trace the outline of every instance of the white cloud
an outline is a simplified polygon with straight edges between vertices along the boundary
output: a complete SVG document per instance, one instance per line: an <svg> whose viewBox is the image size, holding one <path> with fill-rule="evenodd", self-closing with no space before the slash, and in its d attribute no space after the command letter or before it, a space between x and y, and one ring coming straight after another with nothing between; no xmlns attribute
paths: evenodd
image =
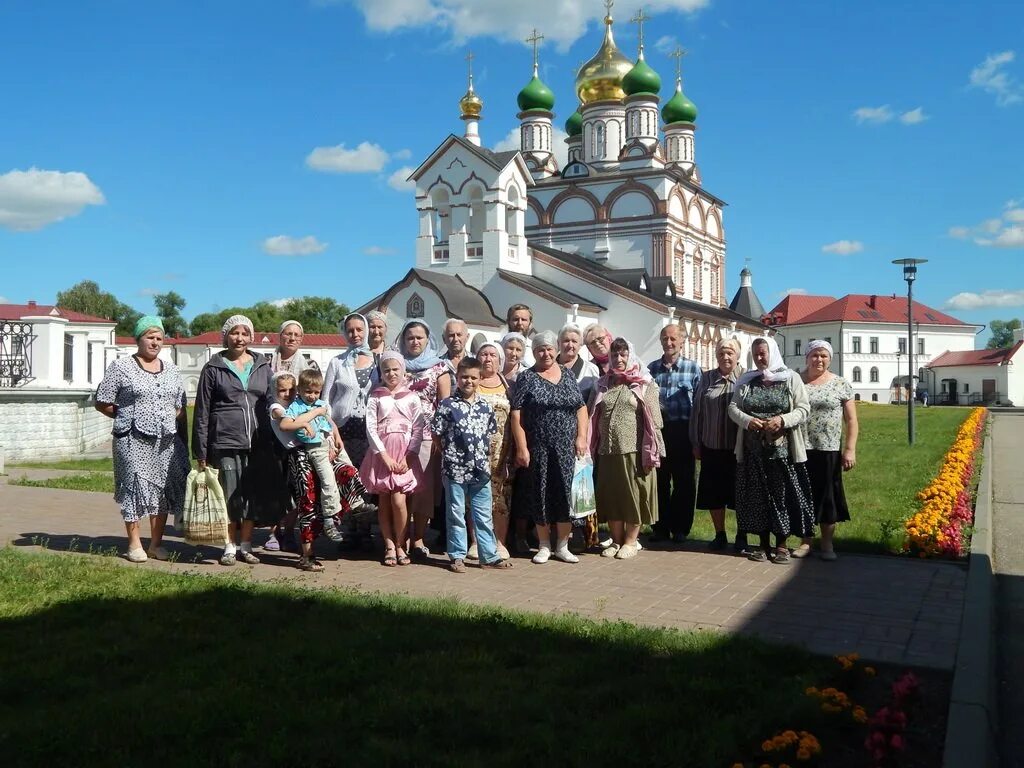
<svg viewBox="0 0 1024 768"><path fill-rule="evenodd" d="M989 234L995 234L1001 229L1002 223L999 218L990 218L981 223L978 228L982 231Z"/></svg>
<svg viewBox="0 0 1024 768"><path fill-rule="evenodd" d="M1024 208L1013 208L1008 210L1004 213L1004 217L1008 222L1020 223L1024 222Z"/></svg>
<svg viewBox="0 0 1024 768"><path fill-rule="evenodd" d="M1004 248L1024 248L1024 226L1014 225L1001 230L995 238L989 239L983 238L975 241L980 245Z"/></svg>
<svg viewBox="0 0 1024 768"><path fill-rule="evenodd" d="M294 297L287 297L271 300L268 303L279 308L283 308L286 304L293 300Z"/></svg>
<svg viewBox="0 0 1024 768"><path fill-rule="evenodd" d="M948 232L948 236L955 239L967 239L970 235L970 228L962 226L954 226L949 228Z"/></svg>
<svg viewBox="0 0 1024 768"><path fill-rule="evenodd" d="M999 53L989 54L984 61L973 69L969 76L969 83L971 87L978 88L995 96L997 106L1006 106L1024 101L1024 85L1014 76L1005 70L1005 66L1015 61L1015 51L1004 51Z"/></svg>
<svg viewBox="0 0 1024 768"><path fill-rule="evenodd" d="M387 180L388 185L395 190L403 192L407 191L411 191L415 189L415 182L407 178L417 169L411 166L403 166L391 173Z"/></svg>
<svg viewBox="0 0 1024 768"><path fill-rule="evenodd" d="M824 245L820 250L824 253L831 253L841 255L851 255L863 251L864 247L862 241L850 240L840 240L835 242Z"/></svg>
<svg viewBox="0 0 1024 768"><path fill-rule="evenodd" d="M366 255L375 256L381 256L392 255L396 253L396 249L376 245L372 245L363 249L362 253Z"/></svg>
<svg viewBox="0 0 1024 768"><path fill-rule="evenodd" d="M567 132L556 126L552 127L552 149L559 168L563 168L567 162L568 156L568 148L565 141L568 137ZM493 151L500 152L521 149L521 142L520 129L515 127L493 147Z"/></svg>
<svg viewBox="0 0 1024 768"><path fill-rule="evenodd" d="M966 311L987 308L1024 307L1024 290L988 290L981 293L965 292L959 293L947 300L945 306L950 309Z"/></svg>
<svg viewBox="0 0 1024 768"><path fill-rule="evenodd" d="M160 291L156 289L152 288L143 288L138 291L138 295L142 297L151 297L157 295Z"/></svg>
<svg viewBox="0 0 1024 768"><path fill-rule="evenodd" d="M6 296L0 296L0 304L11 303L9 300Z"/></svg>
<svg viewBox="0 0 1024 768"><path fill-rule="evenodd" d="M958 239L973 238L975 244L986 247L1011 248L1024 248L1024 207L1018 207L1024 200L1008 200L1001 216L987 219L972 227L962 226L954 226L948 229L948 236Z"/></svg>
<svg viewBox="0 0 1024 768"><path fill-rule="evenodd" d="M788 288L776 294L776 299L781 300L787 296L794 295L809 295L808 289L798 288Z"/></svg>
<svg viewBox="0 0 1024 768"><path fill-rule="evenodd" d="M902 123L906 125L915 125L927 121L931 117L924 113L922 106L905 112L900 115L899 120Z"/></svg>
<svg viewBox="0 0 1024 768"><path fill-rule="evenodd" d="M406 148L397 151L392 154L392 158L396 160L406 160L412 157L412 151Z"/></svg>
<svg viewBox="0 0 1024 768"><path fill-rule="evenodd" d="M307 166L314 170L326 172L341 173L356 173L377 172L381 171L390 159L389 153L376 144L364 141L353 149L347 149L343 143L332 147L317 147L307 156L305 162Z"/></svg>
<svg viewBox="0 0 1024 768"><path fill-rule="evenodd" d="M861 107L853 111L853 116L858 124L870 123L873 124L879 124L886 123L892 120L894 116L892 109L887 104L879 107Z"/></svg>
<svg viewBox="0 0 1024 768"><path fill-rule="evenodd" d="M26 171L14 170L0 176L0 226L15 231L33 231L78 214L88 205L103 205L106 201L103 193L84 173L41 170L33 167Z"/></svg>
<svg viewBox="0 0 1024 768"><path fill-rule="evenodd" d="M275 256L302 256L323 253L328 247L328 243L321 242L315 237L311 235L299 238L283 235L266 238L262 246L265 253Z"/></svg>
<svg viewBox="0 0 1024 768"><path fill-rule="evenodd" d="M1015 208L1020 207L1024 204L1024 198L1016 198L1007 200L1004 204L1004 209L1011 209Z"/></svg>
<svg viewBox="0 0 1024 768"><path fill-rule="evenodd" d="M605 14L601 3L575 0L519 0L515 2L500 0L354 0L354 4L363 14L369 28L376 31L389 32L405 28L429 26L444 29L454 42L481 36L517 42L521 42L538 23L538 19L544 19L546 39L563 51L588 31L599 40L600 32L594 29ZM625 26L628 19L642 6L651 14L671 11L691 13L707 6L711 0L619 0L613 10L618 25ZM321 4L334 4L327 0L319 0Z"/></svg>
<svg viewBox="0 0 1024 768"><path fill-rule="evenodd" d="M666 55L674 51L679 46L679 42L677 38L671 35L665 35L658 38L654 45L655 48L658 52Z"/></svg>

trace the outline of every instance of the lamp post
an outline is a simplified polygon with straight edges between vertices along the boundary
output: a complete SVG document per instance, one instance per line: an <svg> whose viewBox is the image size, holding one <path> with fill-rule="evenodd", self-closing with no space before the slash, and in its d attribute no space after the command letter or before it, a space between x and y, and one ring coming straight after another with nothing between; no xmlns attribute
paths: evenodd
<svg viewBox="0 0 1024 768"><path fill-rule="evenodd" d="M907 348L909 377L908 378L908 401L907 405L908 445L914 446L915 438L913 383L912 385L914 365L913 340L913 318L912 287L917 275L917 265L927 263L926 259L905 258L891 261L894 264L901 265L903 269L903 277L908 286L907 301L907 315L908 343Z"/></svg>
<svg viewBox="0 0 1024 768"><path fill-rule="evenodd" d="M902 401L901 366L900 362L901 358L901 351L898 349L896 353L897 361L897 374L896 378L897 398L897 405L901 405Z"/></svg>

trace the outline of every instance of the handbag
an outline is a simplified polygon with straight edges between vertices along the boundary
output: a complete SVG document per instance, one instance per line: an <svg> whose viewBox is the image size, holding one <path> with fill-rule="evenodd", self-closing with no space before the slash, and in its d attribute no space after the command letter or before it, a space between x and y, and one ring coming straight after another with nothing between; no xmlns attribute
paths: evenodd
<svg viewBox="0 0 1024 768"><path fill-rule="evenodd" d="M596 498L593 474L593 462L590 456L576 459L571 488L571 500L570 517L574 519L586 518L596 512Z"/></svg>
<svg viewBox="0 0 1024 768"><path fill-rule="evenodd" d="M218 470L209 467L202 471L193 469L187 477L185 503L182 518L182 531L184 540L192 545L207 544L223 545L227 540L228 524L228 512L226 500L218 479Z"/></svg>

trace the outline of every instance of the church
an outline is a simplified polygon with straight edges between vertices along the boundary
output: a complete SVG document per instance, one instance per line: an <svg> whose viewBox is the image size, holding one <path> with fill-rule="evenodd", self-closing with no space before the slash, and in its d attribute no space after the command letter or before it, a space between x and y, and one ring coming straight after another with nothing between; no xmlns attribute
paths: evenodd
<svg viewBox="0 0 1024 768"><path fill-rule="evenodd" d="M555 95L538 76L538 34L533 34L533 75L517 96L520 150L495 153L482 145L479 128L484 103L474 89L470 56L468 90L459 102L463 135L449 135L412 173L418 222L414 266L401 280L360 308L385 311L393 331L412 318L423 318L438 335L446 317L459 317L469 325L473 347L504 332L506 308L518 302L532 307L535 328L557 330L570 321L583 327L595 321L633 342L645 362L660 356L660 329L671 322L683 329L684 355L713 368L715 343L728 336L740 339L748 366L750 340L765 331L748 269L732 303L726 300L726 242L723 221L724 201L705 188L696 155L697 106L682 92L681 50L676 51L675 93L660 106L661 76L645 61L642 11L634 19L640 30L637 57L631 61L615 44L610 1L601 43L595 55L579 68L575 83L577 108L566 121L568 160L560 169L552 148Z"/></svg>

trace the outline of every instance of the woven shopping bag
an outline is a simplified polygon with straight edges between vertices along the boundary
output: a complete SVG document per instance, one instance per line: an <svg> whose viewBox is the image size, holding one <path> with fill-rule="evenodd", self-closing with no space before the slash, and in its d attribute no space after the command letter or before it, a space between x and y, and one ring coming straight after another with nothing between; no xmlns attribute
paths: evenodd
<svg viewBox="0 0 1024 768"><path fill-rule="evenodd" d="M223 545L227 539L228 512L226 500L218 479L218 471L208 466L204 471L192 470L187 477L185 506L182 520L183 536L186 542L194 545L205 544Z"/></svg>

